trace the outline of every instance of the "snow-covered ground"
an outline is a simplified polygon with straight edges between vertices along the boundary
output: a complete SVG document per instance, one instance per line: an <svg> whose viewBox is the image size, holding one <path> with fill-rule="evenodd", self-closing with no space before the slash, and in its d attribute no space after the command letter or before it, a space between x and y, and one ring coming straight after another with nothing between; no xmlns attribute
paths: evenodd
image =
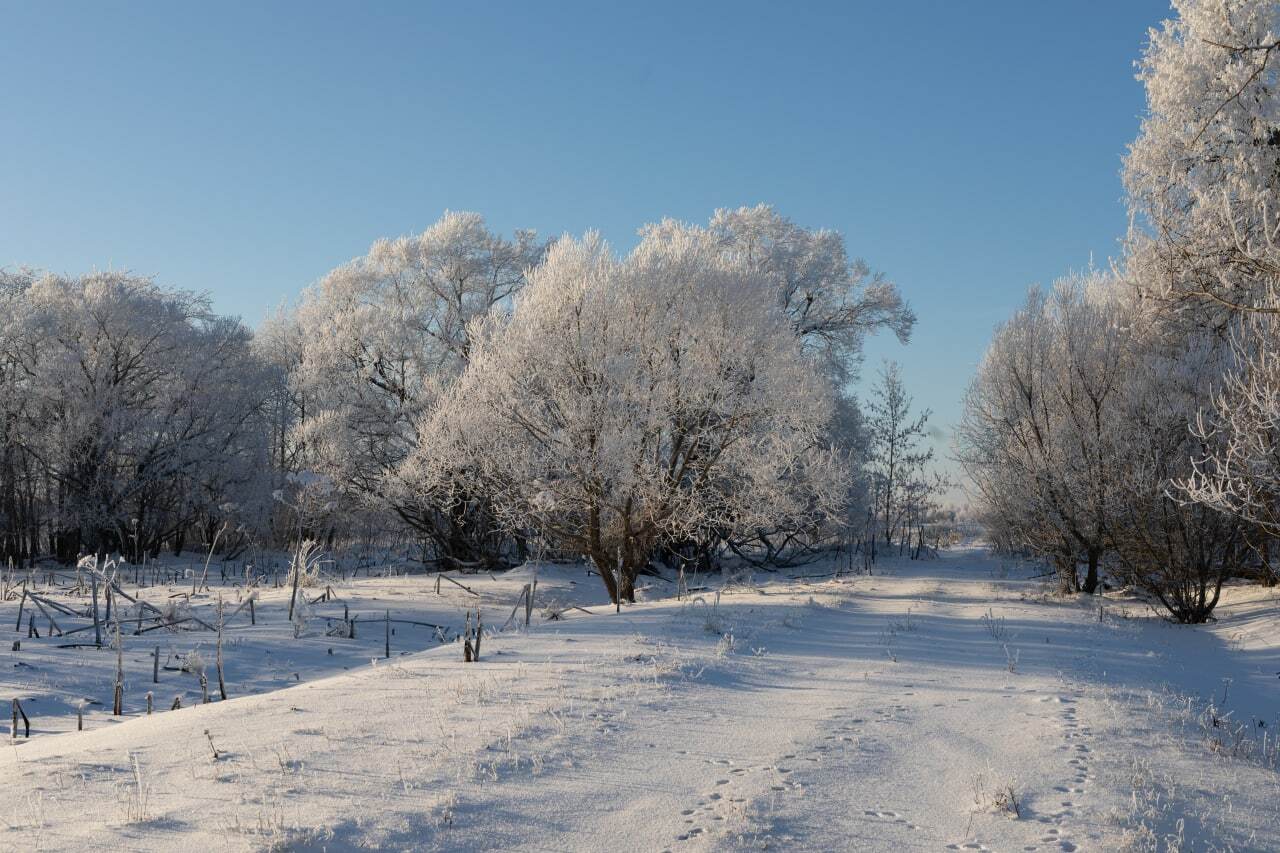
<svg viewBox="0 0 1280 853"><path fill-rule="evenodd" d="M3 695L21 696L33 723L31 740L6 741L0 768L7 792L0 807L0 849L345 849L706 850L765 848L823 850L947 850L1280 849L1280 795L1273 738L1280 723L1280 636L1273 593L1253 586L1230 589L1216 625L1170 626L1134 598L1064 601L1046 595L1039 581L975 548L948 551L940 561L893 561L878 575L797 580L770 575L677 600L670 584L654 580L638 605L613 614L598 579L575 567L538 566L539 599L531 630L522 629L523 610L500 632L533 568L457 579L479 596L429 576L359 578L333 587L337 600L316 603L298 639L284 615L289 590L269 590L256 608L257 626L230 621L225 646L228 700L202 704L196 675L167 669L151 684L153 648L173 663L196 647L213 662L209 632L125 636L126 716L109 716L116 654L111 649L54 649L67 638L32 639L14 630L17 602L0 605L0 626L23 643L0 672ZM478 597L487 627L480 663L464 664L454 635ZM356 639L328 636L323 615L341 615L343 607L359 617ZM391 659L384 659L386 611L394 618L445 625L446 643L432 629L395 623ZM84 732L74 731L80 699L97 700L86 712ZM549 621L542 606L584 605ZM148 689L158 710L145 716Z"/></svg>

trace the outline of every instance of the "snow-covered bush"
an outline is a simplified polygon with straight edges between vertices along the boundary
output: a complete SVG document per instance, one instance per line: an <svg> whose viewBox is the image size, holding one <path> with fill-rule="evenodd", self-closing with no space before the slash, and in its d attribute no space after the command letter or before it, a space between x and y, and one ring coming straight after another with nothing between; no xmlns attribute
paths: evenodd
<svg viewBox="0 0 1280 853"><path fill-rule="evenodd" d="M286 586L310 587L321 583L321 569L325 559L325 553L321 544L313 540L305 540L298 545L291 558Z"/></svg>

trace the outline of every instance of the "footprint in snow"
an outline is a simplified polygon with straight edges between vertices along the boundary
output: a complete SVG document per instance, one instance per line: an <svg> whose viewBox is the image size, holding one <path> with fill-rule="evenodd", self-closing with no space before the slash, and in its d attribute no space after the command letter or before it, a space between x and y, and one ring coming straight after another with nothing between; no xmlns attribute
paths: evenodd
<svg viewBox="0 0 1280 853"><path fill-rule="evenodd" d="M676 840L681 842L686 841L701 835L704 831L701 827L693 827L685 833L676 836Z"/></svg>

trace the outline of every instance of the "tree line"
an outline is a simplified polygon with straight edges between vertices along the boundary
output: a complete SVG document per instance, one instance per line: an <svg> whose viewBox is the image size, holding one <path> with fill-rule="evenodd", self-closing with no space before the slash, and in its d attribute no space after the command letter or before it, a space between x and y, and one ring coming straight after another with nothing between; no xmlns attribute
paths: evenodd
<svg viewBox="0 0 1280 853"><path fill-rule="evenodd" d="M718 211L705 226L667 220L642 228L636 249L620 255L596 234L541 242L532 231L495 235L477 213L449 213L421 234L376 242L367 254L337 268L252 331L237 319L216 315L208 298L118 271L68 277L23 270L0 273L0 558L23 562L115 551L136 562L198 542L232 556L249 547L283 547L303 539L413 541L425 563L463 570L507 566L536 554L565 554L594 562L613 600L633 600L637 575L658 562L709 568L725 557L775 565L807 560L834 547L921 549L942 487L920 447L928 414L914 415L897 369L887 365L869 408L851 394L867 336L886 329L906 343L915 317L894 284L848 254L841 234L802 228L766 206Z"/></svg>

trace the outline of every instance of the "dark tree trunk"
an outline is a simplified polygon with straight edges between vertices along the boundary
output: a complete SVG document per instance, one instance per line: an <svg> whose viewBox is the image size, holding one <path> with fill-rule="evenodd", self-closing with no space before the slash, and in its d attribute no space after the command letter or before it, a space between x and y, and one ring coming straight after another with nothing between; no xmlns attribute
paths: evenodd
<svg viewBox="0 0 1280 853"><path fill-rule="evenodd" d="M1098 570L1100 555L1098 549L1090 549L1088 553L1088 566L1086 578L1082 587L1082 591L1090 595L1094 594L1098 586Z"/></svg>

